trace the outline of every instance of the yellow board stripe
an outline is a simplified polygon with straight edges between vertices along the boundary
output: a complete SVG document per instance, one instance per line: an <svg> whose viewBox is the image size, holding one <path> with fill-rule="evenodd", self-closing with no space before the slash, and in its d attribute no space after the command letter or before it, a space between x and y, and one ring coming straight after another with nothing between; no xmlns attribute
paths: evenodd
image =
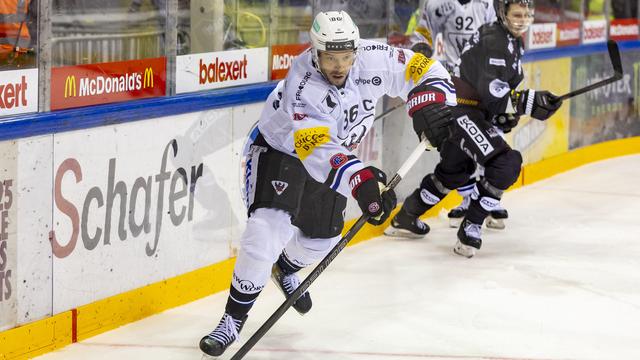
<svg viewBox="0 0 640 360"><path fill-rule="evenodd" d="M57 315L8 330L0 332L0 360L25 359L58 349L72 343L76 339L80 341L120 326L215 293L228 289L235 261L235 257L182 275L107 298ZM588 163L618 156L640 153L640 136L596 144L568 152L524 167L520 177L511 189L535 182ZM351 242L350 246L381 235L388 224L389 220L385 225L374 227L367 223ZM422 217L434 217L443 209L449 209L459 204L460 196L452 192ZM349 229L357 220L351 220L345 223L345 229Z"/></svg>

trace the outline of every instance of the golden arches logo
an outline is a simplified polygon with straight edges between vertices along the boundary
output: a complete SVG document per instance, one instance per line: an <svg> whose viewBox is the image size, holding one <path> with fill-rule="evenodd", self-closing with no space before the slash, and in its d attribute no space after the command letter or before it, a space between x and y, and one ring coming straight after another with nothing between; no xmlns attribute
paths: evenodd
<svg viewBox="0 0 640 360"><path fill-rule="evenodd" d="M64 96L65 98L70 97L75 97L77 89L76 84L76 78L74 75L67 76L65 81Z"/></svg>
<svg viewBox="0 0 640 360"><path fill-rule="evenodd" d="M153 72L153 68L151 67L147 67L144 72L143 83L143 88L154 87Z"/></svg>

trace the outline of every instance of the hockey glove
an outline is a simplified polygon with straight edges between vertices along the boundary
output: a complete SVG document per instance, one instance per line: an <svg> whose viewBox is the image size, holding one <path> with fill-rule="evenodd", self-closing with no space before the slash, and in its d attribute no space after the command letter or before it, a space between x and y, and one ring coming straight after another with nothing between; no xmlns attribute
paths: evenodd
<svg viewBox="0 0 640 360"><path fill-rule="evenodd" d="M426 43L424 42L420 42L415 44L411 47L412 52L420 53L426 56L427 57L431 57L433 53L433 49Z"/></svg>
<svg viewBox="0 0 640 360"><path fill-rule="evenodd" d="M439 150L442 144L450 135L449 125L452 123L452 118L451 111L445 103L446 97L443 91L431 85L420 84L409 93L407 103L409 110L409 114L413 120L413 128L421 141L424 135L431 144Z"/></svg>
<svg viewBox="0 0 640 360"><path fill-rule="evenodd" d="M395 207L397 203L395 192L391 189L381 193L386 183L386 177L385 173L375 167L369 166L353 174L350 179L350 185L353 197L357 200L359 206L364 214L370 215L368 222L374 225L379 225L385 222Z"/></svg>
<svg viewBox="0 0 640 360"><path fill-rule="evenodd" d="M512 93L512 101L517 104L516 109L519 114L529 115L534 118L540 120L546 120L554 114L559 109L562 104L562 100L558 100L558 97L548 91L537 91L529 89Z"/></svg>
<svg viewBox="0 0 640 360"><path fill-rule="evenodd" d="M498 127L500 129L505 133L509 133L514 127L516 127L519 121L519 115L503 113L504 114L499 114L494 117L492 122L494 126Z"/></svg>

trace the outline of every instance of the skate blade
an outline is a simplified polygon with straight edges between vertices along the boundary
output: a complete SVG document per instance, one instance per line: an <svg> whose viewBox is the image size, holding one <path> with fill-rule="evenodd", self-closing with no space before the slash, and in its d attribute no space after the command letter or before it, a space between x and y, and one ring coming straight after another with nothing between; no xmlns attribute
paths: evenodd
<svg viewBox="0 0 640 360"><path fill-rule="evenodd" d="M416 234L410 231L404 229L400 229L390 226L383 232L387 236L398 237L412 239L419 239L424 238L425 234Z"/></svg>
<svg viewBox="0 0 640 360"><path fill-rule="evenodd" d="M476 249L470 246L465 245L458 241L454 247L453 250L455 254L468 258L472 258L475 254Z"/></svg>
<svg viewBox="0 0 640 360"><path fill-rule="evenodd" d="M502 230L506 227L503 219L496 219L490 216L488 218L487 216L486 224L487 228Z"/></svg>
<svg viewBox="0 0 640 360"><path fill-rule="evenodd" d="M452 228L459 228L461 223L464 218L449 218L449 227Z"/></svg>

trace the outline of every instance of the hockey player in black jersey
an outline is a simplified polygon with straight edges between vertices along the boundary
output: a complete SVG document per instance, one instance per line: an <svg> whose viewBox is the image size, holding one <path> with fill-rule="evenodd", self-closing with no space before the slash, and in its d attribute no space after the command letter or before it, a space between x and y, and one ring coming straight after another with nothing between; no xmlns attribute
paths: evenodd
<svg viewBox="0 0 640 360"><path fill-rule="evenodd" d="M549 91L515 90L523 79L522 63L523 47L522 36L527 30L533 19L533 0L497 0L498 22L483 25L472 38L461 56L453 78L459 103L453 110L453 121L450 126L451 136L438 147L441 159L434 172L424 177L419 187L405 201L386 233L392 235L415 237L426 234L430 229L419 220L420 216L436 204L452 189L456 189L467 182L477 163L485 168L484 176L475 184L471 197L471 203L457 233L458 240L454 248L454 253L471 258L481 246L481 226L488 214L498 206L503 192L517 180L521 168L522 158L519 152L510 148L500 132L508 132L517 125L520 116L527 115L539 120L547 120L563 103ZM421 129L415 128L419 135Z"/></svg>

